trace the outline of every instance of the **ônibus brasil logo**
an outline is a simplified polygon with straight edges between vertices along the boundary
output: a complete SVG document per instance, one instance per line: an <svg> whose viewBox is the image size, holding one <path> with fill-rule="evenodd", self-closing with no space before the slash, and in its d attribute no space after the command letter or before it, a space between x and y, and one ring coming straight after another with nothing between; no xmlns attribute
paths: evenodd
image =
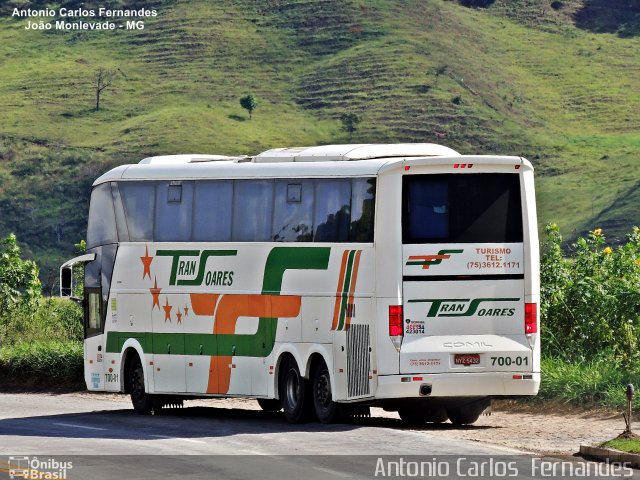
<svg viewBox="0 0 640 480"><path fill-rule="evenodd" d="M408 260L406 263L407 266L422 266L422 270L427 270L430 266L435 265L439 265L442 261L450 258L451 254L463 253L463 249L453 249L451 250L441 250L435 255L421 255L409 256Z"/></svg>
<svg viewBox="0 0 640 480"><path fill-rule="evenodd" d="M480 306L484 303L490 302L494 304L498 302L518 302L521 298L478 298L476 299L415 299L407 301L410 303L432 303L426 316L430 318L437 317L469 317L474 315L481 316L499 316L506 317L515 315L515 307L498 307L494 305L485 308Z"/></svg>

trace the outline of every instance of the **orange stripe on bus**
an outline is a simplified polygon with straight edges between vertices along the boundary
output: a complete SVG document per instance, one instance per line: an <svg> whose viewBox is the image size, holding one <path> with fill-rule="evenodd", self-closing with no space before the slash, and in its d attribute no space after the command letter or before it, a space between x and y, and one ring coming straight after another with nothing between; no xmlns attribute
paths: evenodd
<svg viewBox="0 0 640 480"><path fill-rule="evenodd" d="M231 370L228 365L232 362L232 356L212 356L210 361L209 378L207 389L207 393L227 393L229 388L230 382Z"/></svg>
<svg viewBox="0 0 640 480"><path fill-rule="evenodd" d="M358 250L355 257L352 275L352 280L350 286L348 304L354 305L354 295L358 272L360 258L362 251ZM345 322L345 331L349 328L351 320L351 315L347 315ZM353 306L348 308L348 312L349 314L353 313Z"/></svg>
<svg viewBox="0 0 640 480"><path fill-rule="evenodd" d="M237 321L239 317L267 317L271 318L290 317L296 317L299 315L301 306L301 297L293 295L273 295L251 294L243 294L241 295L225 295L221 300L217 311L215 317L214 329L213 333L218 334L234 334Z"/></svg>
<svg viewBox="0 0 640 480"><path fill-rule="evenodd" d="M190 293L190 295L193 313L197 315L206 315L213 316L215 311L216 304L221 294Z"/></svg>
<svg viewBox="0 0 640 480"><path fill-rule="evenodd" d="M331 330L335 331L338 326L340 310L342 299L342 292L344 284L344 279L346 267L348 256L349 251L345 250L343 253L341 267L339 276L339 280L336 292L336 297L334 309L333 323L332 324Z"/></svg>
<svg viewBox="0 0 640 480"><path fill-rule="evenodd" d="M215 334L234 334L238 317L266 317L270 318L291 317L296 317L300 314L301 296L280 295L242 294L240 295L225 295L220 299L218 308L215 314L213 332ZM231 373L232 364L232 356L212 356L210 361L209 378L207 393L227 393L229 389ZM210 297L207 301L213 301Z"/></svg>

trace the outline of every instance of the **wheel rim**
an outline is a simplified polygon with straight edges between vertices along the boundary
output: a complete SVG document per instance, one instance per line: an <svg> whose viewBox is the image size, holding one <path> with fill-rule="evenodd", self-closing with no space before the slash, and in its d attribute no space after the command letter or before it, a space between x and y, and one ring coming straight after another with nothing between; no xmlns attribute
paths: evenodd
<svg viewBox="0 0 640 480"><path fill-rule="evenodd" d="M315 397L318 404L324 409L328 408L330 406L332 399L330 382L328 372L324 371L321 375L318 376L315 387Z"/></svg>
<svg viewBox="0 0 640 480"><path fill-rule="evenodd" d="M287 403L292 407L298 405L299 395L299 388L300 382L297 373L293 368L288 373L286 381L286 389Z"/></svg>

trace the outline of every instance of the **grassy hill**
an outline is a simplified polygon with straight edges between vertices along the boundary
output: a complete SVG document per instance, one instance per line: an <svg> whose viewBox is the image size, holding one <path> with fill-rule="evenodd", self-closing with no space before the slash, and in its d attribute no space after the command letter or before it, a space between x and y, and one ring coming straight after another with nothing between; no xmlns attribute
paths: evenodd
<svg viewBox="0 0 640 480"><path fill-rule="evenodd" d="M97 32L26 31L25 20L11 18L12 1L0 0L0 113L0 234L15 230L30 254L43 262L43 280L52 284L59 261L72 254L73 244L83 237L89 187L93 179L112 165L137 161L146 155L194 152L227 154L254 153L275 146L357 142L439 142L465 153L497 153L527 156L536 167L540 222L558 222L568 238L601 225L610 239L620 238L640 221L640 160L640 76L637 2L593 0L463 0L457 1L253 0L216 1L182 0L154 2L159 16L145 21L145 30ZM94 74L100 67L117 71L113 87L104 91L101 111L94 111ZM363 120L351 138L340 129L340 114L356 112ZM260 103L251 121L237 100L246 93L254 93Z"/></svg>

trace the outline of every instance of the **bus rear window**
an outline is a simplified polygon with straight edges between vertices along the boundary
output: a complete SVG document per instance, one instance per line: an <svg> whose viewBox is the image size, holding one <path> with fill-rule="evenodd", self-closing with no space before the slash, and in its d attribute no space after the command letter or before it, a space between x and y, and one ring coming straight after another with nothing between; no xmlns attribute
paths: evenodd
<svg viewBox="0 0 640 480"><path fill-rule="evenodd" d="M433 175L407 175L403 177L403 207L402 218L403 244L427 243L510 243L523 241L523 234L519 176L515 174L435 174Z"/></svg>

